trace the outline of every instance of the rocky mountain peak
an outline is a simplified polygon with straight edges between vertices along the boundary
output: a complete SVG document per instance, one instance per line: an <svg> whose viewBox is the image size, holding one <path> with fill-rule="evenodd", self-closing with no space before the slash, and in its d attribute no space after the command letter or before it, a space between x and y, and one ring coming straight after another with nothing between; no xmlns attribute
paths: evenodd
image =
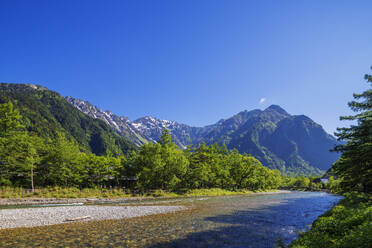
<svg viewBox="0 0 372 248"><path fill-rule="evenodd" d="M97 119L101 119L114 129L118 134L127 139L131 141L138 146L148 142L147 139L143 138L137 131L136 127L134 127L127 117L123 116L118 116L109 110L104 111L88 102L80 99L76 99L70 96L64 97L68 102L74 106L82 112L93 118Z"/></svg>
<svg viewBox="0 0 372 248"><path fill-rule="evenodd" d="M237 148L239 152L251 154L260 160L267 167L295 173L317 173L328 168L338 158L338 154L330 154L329 151L337 141L329 135L317 124L308 117L303 115L291 115L278 105L272 105L262 111L258 109L242 111L229 118L220 120L215 124L203 127L194 127L169 120L163 120L150 116L141 117L132 122L126 116L118 116L108 110L104 111L83 100L66 97L67 101L83 112L94 118L101 119L111 126L118 134L130 140L137 145L149 142L157 142L160 138L163 129L166 128L170 130L174 142L181 148L185 148L190 144L198 144L203 141L209 144L215 143L226 144L229 149Z"/></svg>
<svg viewBox="0 0 372 248"><path fill-rule="evenodd" d="M275 111L280 114L285 115L289 115L287 116L291 115L289 114L282 108L278 105L270 105L269 107L264 110L265 111Z"/></svg>

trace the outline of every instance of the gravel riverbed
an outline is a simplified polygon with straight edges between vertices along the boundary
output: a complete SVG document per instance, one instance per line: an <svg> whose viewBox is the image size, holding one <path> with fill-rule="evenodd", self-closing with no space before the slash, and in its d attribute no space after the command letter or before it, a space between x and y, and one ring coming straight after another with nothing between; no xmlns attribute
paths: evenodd
<svg viewBox="0 0 372 248"><path fill-rule="evenodd" d="M66 204L75 203L93 204L112 203L128 203L137 201L168 199L173 197L151 197L147 196L145 197L137 197L115 198L0 198L0 206L27 205L52 204L61 204L68 203ZM245 194L248 196L260 195L273 194L290 193L294 191L282 190L276 190L278 191L261 192L251 193ZM190 197L194 196L185 196L183 197L175 197L179 199ZM206 194L205 197L210 197ZM196 196L199 197L203 197L205 196Z"/></svg>
<svg viewBox="0 0 372 248"><path fill-rule="evenodd" d="M28 205L51 204L61 204L68 203L66 204L75 203L86 203L90 204L101 203L114 203L116 202L121 203L125 202L136 201L146 199L151 199L154 197L129 197L125 198L4 198L0 199L0 206L23 205Z"/></svg>
<svg viewBox="0 0 372 248"><path fill-rule="evenodd" d="M68 220L90 216L79 221L114 219L118 219L129 218L154 214L168 213L187 209L182 206L64 206L62 207L29 208L17 209L0 209L0 229L8 228L40 226L67 223L72 222Z"/></svg>

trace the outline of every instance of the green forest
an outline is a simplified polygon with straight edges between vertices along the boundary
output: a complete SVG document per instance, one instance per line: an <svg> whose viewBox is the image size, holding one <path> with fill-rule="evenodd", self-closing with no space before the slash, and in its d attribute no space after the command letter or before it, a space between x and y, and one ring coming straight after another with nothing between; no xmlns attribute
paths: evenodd
<svg viewBox="0 0 372 248"><path fill-rule="evenodd" d="M231 191L248 190L252 191L276 189L280 187L302 189L321 189L322 185L302 176L296 177L287 177L275 170L270 170L251 155L239 154L237 150L228 150L225 145L211 144L188 145L187 149L181 150L175 145L168 130L164 130L160 142L146 144L138 148L117 134L103 121L89 117L71 105L60 95L41 86L0 83L0 102L0 184L3 188L2 192L18 188L30 189L38 191L47 187L72 188L74 192L84 189L125 189L126 193L160 190L168 192L184 192L188 190L218 188ZM19 196L19 193L7 195Z"/></svg>
<svg viewBox="0 0 372 248"><path fill-rule="evenodd" d="M228 150L225 145L211 144L190 145L184 150L179 149L172 139L169 131L165 129L159 143L149 143L137 148L119 136L103 121L90 118L69 104L57 93L35 85L17 85L1 84L0 119L0 182L2 197L16 197L23 196L23 189L30 189L35 193L27 196L39 196L36 192L49 187L52 192L56 186L73 193L61 195L67 197L76 196L75 192L80 192L84 189L101 189L91 196L100 196L103 189L116 189L117 197L127 194L150 192L158 190L181 193L197 189L221 189L235 192L242 191L262 191L280 188L308 190L319 190L325 187L320 182L303 176L289 177L276 170L266 168L253 156L239 153L236 149ZM337 181L330 180L332 187L337 187Z"/></svg>
<svg viewBox="0 0 372 248"><path fill-rule="evenodd" d="M93 153L99 155L105 155L107 151L111 152L114 156L120 156L135 148L133 144L122 138L109 127L104 121L91 118L75 108L70 104L58 93L47 89L41 86L26 84L14 84L0 83L0 104L12 102L13 106L21 115L20 121L24 127L23 130L40 137L47 143L55 142L61 134L68 140L74 141L82 152Z"/></svg>
<svg viewBox="0 0 372 248"><path fill-rule="evenodd" d="M185 189L211 188L261 190L276 189L281 185L282 177L279 171L269 169L261 165L259 161L250 155L240 154L235 150L229 151L226 147L215 144L208 146L203 143L198 147L190 146L185 150L180 150L172 140L169 131L165 129L159 142L146 144L124 155L114 156L108 149L105 155L96 155L90 152L81 151L78 144L61 133L57 133L56 137L52 140L44 139L32 132L26 130L19 111L9 102L0 105L0 160L1 164L0 185L5 186L14 186L30 188L36 188L52 186L86 188L105 187L103 188L133 186L142 191L160 189L168 191L179 191Z"/></svg>

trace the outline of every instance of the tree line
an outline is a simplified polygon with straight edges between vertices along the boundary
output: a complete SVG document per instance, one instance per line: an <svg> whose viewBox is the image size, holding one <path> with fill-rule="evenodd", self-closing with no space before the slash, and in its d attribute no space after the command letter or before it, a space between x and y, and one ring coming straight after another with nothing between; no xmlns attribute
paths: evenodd
<svg viewBox="0 0 372 248"><path fill-rule="evenodd" d="M19 112L14 107L12 102L0 104L0 186L17 186L33 188L38 187L54 186L88 188L97 187L122 187L131 185L142 191L157 189L172 191L187 189L210 188L264 190L278 188L283 180L279 171L266 168L255 158L246 154L240 154L235 150L230 151L223 145L214 144L209 146L204 143L197 146L190 145L187 149L181 151L172 140L169 130L165 129L158 143L151 143L143 145L137 150L121 156L113 156L109 151L103 156L98 156L92 153L81 152L78 145L73 140L69 140L63 133L58 133L54 139L46 139L26 130Z"/></svg>

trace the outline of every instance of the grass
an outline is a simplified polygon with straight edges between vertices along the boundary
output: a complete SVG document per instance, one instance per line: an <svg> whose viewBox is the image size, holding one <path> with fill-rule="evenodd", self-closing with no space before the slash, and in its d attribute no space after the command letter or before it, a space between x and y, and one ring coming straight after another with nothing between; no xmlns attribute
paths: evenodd
<svg viewBox="0 0 372 248"><path fill-rule="evenodd" d="M72 187L67 188L57 187L51 187L36 189L34 193L29 190L24 189L20 187L0 187L0 198L118 198L131 197L132 195L127 192L120 189L111 189L113 190L105 189L99 189L95 188L91 189L80 189Z"/></svg>
<svg viewBox="0 0 372 248"><path fill-rule="evenodd" d="M59 187L51 187L36 189L35 192L19 187L0 187L0 198L121 198L137 196L146 197L168 197L213 196L223 196L230 195L247 194L259 192L265 192L263 191L236 190L234 191L219 188L203 189L196 189L184 190L177 193L171 192L167 192L163 190L156 190L144 193L136 194L131 194L131 193L121 189L101 189L97 188L89 189L80 189L72 187L67 188ZM270 192L275 190L266 190Z"/></svg>
<svg viewBox="0 0 372 248"><path fill-rule="evenodd" d="M229 195L246 194L253 193L253 191L243 190L232 191L218 188L212 188L210 189L195 189L189 190L183 195L186 196L224 196Z"/></svg>
<svg viewBox="0 0 372 248"><path fill-rule="evenodd" d="M370 248L372 243L372 196L370 195L359 193L348 193L337 205L316 220L309 231L299 234L299 238L290 245L291 248L308 248L312 247L323 248L349 248L353 247L364 248Z"/></svg>

